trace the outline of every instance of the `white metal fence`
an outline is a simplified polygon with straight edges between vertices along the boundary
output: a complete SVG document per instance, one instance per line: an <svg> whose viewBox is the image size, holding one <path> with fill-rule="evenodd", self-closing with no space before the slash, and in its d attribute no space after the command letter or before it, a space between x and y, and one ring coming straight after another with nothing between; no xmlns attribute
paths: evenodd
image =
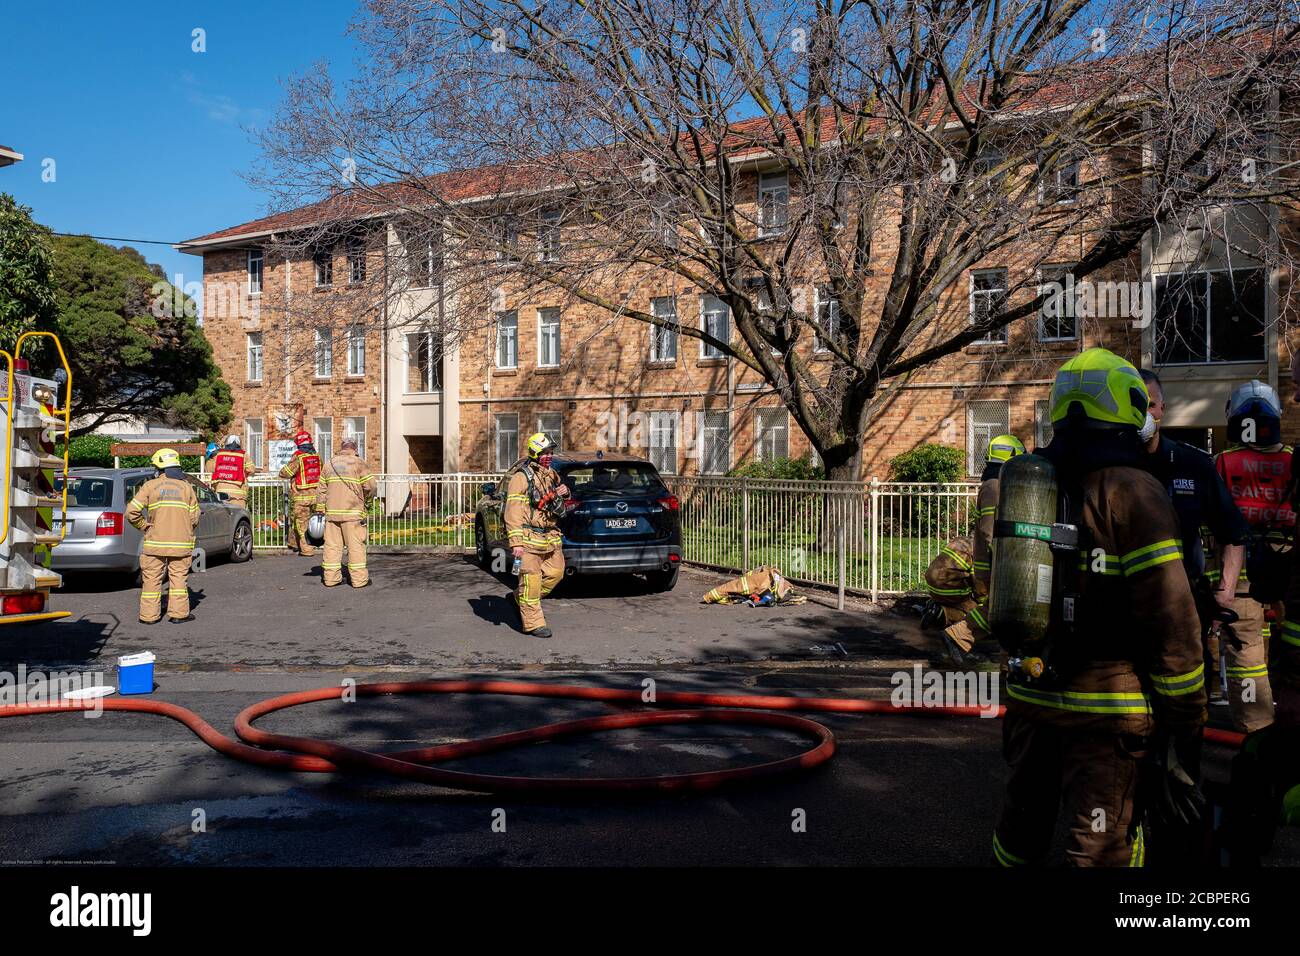
<svg viewBox="0 0 1300 956"><path fill-rule="evenodd" d="M792 579L873 597L922 590L926 566L946 541L971 533L977 485L970 483L937 484L919 483L796 481L733 478L664 476L679 502L685 561L736 573L761 565L776 565ZM379 475L379 489L368 520L370 547L376 551L448 550L465 552L474 548L473 514L484 484L501 480L497 474ZM255 548L265 551L286 548L289 507L286 482L260 476L251 481L248 508L253 519Z"/></svg>

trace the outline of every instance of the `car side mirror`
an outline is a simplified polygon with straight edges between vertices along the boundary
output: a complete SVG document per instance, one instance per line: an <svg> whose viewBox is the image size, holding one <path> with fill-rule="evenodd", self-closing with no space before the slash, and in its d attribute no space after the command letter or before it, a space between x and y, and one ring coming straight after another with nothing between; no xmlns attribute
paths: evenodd
<svg viewBox="0 0 1300 956"><path fill-rule="evenodd" d="M481 490L484 495L490 497L495 494L497 486L495 483L484 483Z"/></svg>

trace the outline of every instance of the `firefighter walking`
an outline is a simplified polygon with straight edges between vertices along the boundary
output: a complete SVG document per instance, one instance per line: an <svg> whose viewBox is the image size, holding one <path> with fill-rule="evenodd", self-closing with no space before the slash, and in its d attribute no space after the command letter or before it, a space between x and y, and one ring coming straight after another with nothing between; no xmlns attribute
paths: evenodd
<svg viewBox="0 0 1300 956"><path fill-rule="evenodd" d="M993 575L993 628L1010 653L1003 746L1010 773L993 839L994 858L1004 867L1044 863L1062 803L1068 816L1067 861L1075 865L1141 866L1145 858L1145 842L1137 806L1140 774L1147 816L1156 822L1179 821L1186 825L1199 818L1203 800L1194 782L1196 758L1206 705L1199 619L1182 559L1179 522L1163 486L1139 466L1144 444L1138 433L1147 421L1148 392L1134 366L1108 351L1094 347L1065 363L1057 374L1049 402L1054 438L1039 454L1054 465L1059 524L1076 526L1077 537L1006 513L999 523ZM1040 642L1024 646L1000 628L1003 602L1017 598L1030 608L1050 595L1050 620ZM1012 485L1012 472L1003 470L1003 508L1018 495L1041 495L1041 472L1019 467L1026 480ZM1036 547L1022 548L1020 540L1043 542L1046 532L1067 552L1053 564L1042 565Z"/></svg>
<svg viewBox="0 0 1300 956"><path fill-rule="evenodd" d="M211 481L214 492L226 494L230 504L246 509L249 490L249 478L256 473L256 468L242 449L239 437L233 434L226 437L224 448L214 455Z"/></svg>
<svg viewBox="0 0 1300 956"><path fill-rule="evenodd" d="M345 439L340 446L340 454L332 459L321 471L314 503L315 511L324 513L326 521L322 565L323 585L333 587L342 583L343 551L347 551L348 576L352 587L361 588L369 585L366 548L367 534L366 517L369 503L375 495L377 488L376 480L368 465L359 457L357 443L351 439Z"/></svg>
<svg viewBox="0 0 1300 956"><path fill-rule="evenodd" d="M152 462L159 474L140 486L127 508L125 519L145 535L140 558L142 582L138 616L141 623L152 624L160 620L162 613L162 592L164 579L168 581L167 600L167 616L174 624L194 620L190 611L187 581L195 543L195 531L200 521L200 509L196 493L181 469L179 455L174 449L164 448L153 454Z"/></svg>
<svg viewBox="0 0 1300 956"><path fill-rule="evenodd" d="M290 481L291 513L287 536L288 548L304 556L315 555L315 549L305 536L306 524L316 505L318 486L323 464L313 445L309 433L300 430L294 437L296 449L292 457L280 470L279 477Z"/></svg>
<svg viewBox="0 0 1300 956"><path fill-rule="evenodd" d="M523 633L542 638L552 637L552 631L546 624L541 605L542 599L550 593L563 577L565 567L561 532L556 523L570 491L551 467L555 445L547 434L539 432L530 437L527 444L527 460L522 468L511 476L507 489L504 520L513 556L520 565L514 599L519 611Z"/></svg>

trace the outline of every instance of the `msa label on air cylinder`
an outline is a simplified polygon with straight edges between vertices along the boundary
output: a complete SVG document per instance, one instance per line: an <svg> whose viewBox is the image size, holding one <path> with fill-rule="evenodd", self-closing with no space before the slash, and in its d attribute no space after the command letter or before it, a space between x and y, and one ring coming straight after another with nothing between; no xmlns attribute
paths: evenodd
<svg viewBox="0 0 1300 956"><path fill-rule="evenodd" d="M1053 569L1051 564L1038 564L1036 603L1048 604L1051 602Z"/></svg>

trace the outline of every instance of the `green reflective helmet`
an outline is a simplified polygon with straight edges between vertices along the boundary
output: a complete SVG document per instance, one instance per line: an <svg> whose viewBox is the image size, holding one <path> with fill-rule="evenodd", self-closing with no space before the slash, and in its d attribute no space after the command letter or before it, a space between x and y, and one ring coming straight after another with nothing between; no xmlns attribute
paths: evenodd
<svg viewBox="0 0 1300 956"><path fill-rule="evenodd" d="M1088 349L1066 362L1057 373L1050 397L1050 417L1054 427L1068 427L1076 422L1087 427L1131 427L1140 429L1145 423L1149 401L1147 388L1136 368L1128 361L1103 348L1096 347Z"/></svg>
<svg viewBox="0 0 1300 956"><path fill-rule="evenodd" d="M1005 462L1016 456L1025 454L1025 448L1023 444L1016 436L1009 434L1003 434L992 439L987 452L987 460L991 462Z"/></svg>

